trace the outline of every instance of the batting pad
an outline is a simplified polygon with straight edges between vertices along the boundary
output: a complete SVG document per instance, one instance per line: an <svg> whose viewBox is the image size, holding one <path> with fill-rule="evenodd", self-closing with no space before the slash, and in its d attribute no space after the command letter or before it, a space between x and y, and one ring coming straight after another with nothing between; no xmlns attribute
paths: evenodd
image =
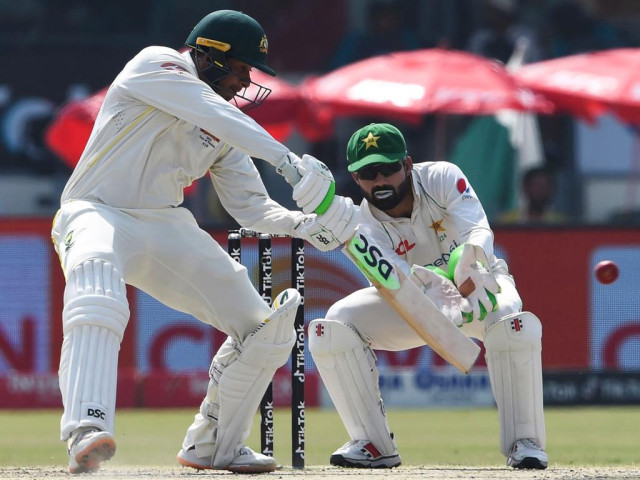
<svg viewBox="0 0 640 480"><path fill-rule="evenodd" d="M64 335L59 372L59 379L64 408L61 424L61 440L67 440L75 428L91 426L113 433L117 377L118 352L129 317L125 283L119 273L111 264L98 260L90 260L74 268L68 276L65 292L65 305L63 311L63 331Z"/></svg>
<svg viewBox="0 0 640 480"><path fill-rule="evenodd" d="M223 469L236 457L239 449L249 435L255 413L263 396L277 369L287 361L296 340L294 322L298 307L301 302L300 294L294 289L287 289L274 300L274 310L260 326L240 344L231 338L227 339L214 358L210 370L210 380L206 397L194 422L189 428L183 443L183 450L195 445L197 457L212 456L212 466Z"/></svg>
<svg viewBox="0 0 640 480"><path fill-rule="evenodd" d="M361 339L352 327L336 321L322 319L311 321L309 328L309 349L332 400L352 440L367 440L373 443L384 456L398 452L390 432L378 384L378 373L375 354Z"/></svg>
<svg viewBox="0 0 640 480"><path fill-rule="evenodd" d="M501 436L501 452L507 457L514 442L519 439L532 438L544 449L546 441L546 435L544 422L541 353L541 344L542 328L540 320L530 312L522 312L505 316L489 328L485 335L486 359L489 371L493 393L498 407Z"/></svg>

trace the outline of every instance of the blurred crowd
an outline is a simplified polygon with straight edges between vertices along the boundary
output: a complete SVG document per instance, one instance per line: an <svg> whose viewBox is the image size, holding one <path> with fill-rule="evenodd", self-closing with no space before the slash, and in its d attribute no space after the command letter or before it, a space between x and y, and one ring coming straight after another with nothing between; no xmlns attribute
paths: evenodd
<svg viewBox="0 0 640 480"><path fill-rule="evenodd" d="M0 82L0 179L15 184L12 175L33 176L33 186L43 185L23 211L10 207L26 189L0 189L0 214L52 214L71 167L47 148L42 135L62 105L74 98L81 98L107 85L128 59L146 45L159 44L180 48L193 25L207 12L224 8L239 9L259 20L269 37L269 62L282 78L297 84L308 76L322 74L352 62L387 52L438 47L464 50L508 63L518 42L526 42L524 64L589 51L640 45L640 2L633 0L273 0L264 3L250 0L191 0L86 2L81 0L0 0L0 54L4 67ZM543 159L533 172L519 171L517 205L491 213L494 223L526 224L580 222L582 211L579 183L569 180L575 177L574 119L564 115L538 116ZM427 115L421 125L403 126L412 156L417 161L447 158L475 118L447 115L445 119ZM344 163L345 136L363 123L385 119L352 118L341 121L332 140L303 145L295 151L309 151L332 167L342 193L351 193ZM213 226L227 226L230 220L220 207L210 186L203 186L187 199L200 220ZM436 131L445 124L446 132L445 145L436 145ZM279 185L274 173L265 171L265 179ZM289 196L274 194L274 198L286 204ZM535 191L546 196L535 205ZM294 135L290 142L306 142ZM435 153L438 148L446 153L441 156Z"/></svg>

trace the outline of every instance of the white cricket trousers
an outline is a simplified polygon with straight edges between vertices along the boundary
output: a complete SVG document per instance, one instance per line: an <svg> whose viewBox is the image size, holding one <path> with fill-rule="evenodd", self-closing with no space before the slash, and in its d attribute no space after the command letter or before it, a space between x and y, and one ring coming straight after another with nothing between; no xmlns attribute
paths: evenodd
<svg viewBox="0 0 640 480"><path fill-rule="evenodd" d="M225 250L206 232L200 228L192 214L186 208L138 209L120 209L93 202L76 200L64 203L53 222L52 238L60 257L65 277L77 265L89 259L102 259L113 264L122 274L125 283L136 287L173 309L189 314L240 341L253 331L270 313L270 309L253 286L244 267L230 258Z"/></svg>
<svg viewBox="0 0 640 480"><path fill-rule="evenodd" d="M333 304L329 309L326 315L326 319L333 320L352 325L370 347L377 350L394 351L401 351L423 346L426 344L376 290L375 287L367 287L356 291ZM516 289L513 278L506 273L498 273L496 277L501 287L501 291L497 296L499 308L497 312L490 312L483 321L477 320L462 325L461 329L467 336L483 340L485 331L494 323L500 320L503 316L520 311L522 306L522 301Z"/></svg>

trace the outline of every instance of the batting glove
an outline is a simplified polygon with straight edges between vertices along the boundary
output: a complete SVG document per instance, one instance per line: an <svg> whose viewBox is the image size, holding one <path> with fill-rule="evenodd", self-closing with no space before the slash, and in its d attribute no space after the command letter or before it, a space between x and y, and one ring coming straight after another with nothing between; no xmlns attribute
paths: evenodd
<svg viewBox="0 0 640 480"><path fill-rule="evenodd" d="M331 231L320 224L317 220L317 215L313 214L311 215L306 215L303 220L294 227L294 236L306 240L319 250L324 252L329 251L341 246L342 242L336 238L334 236Z"/></svg>
<svg viewBox="0 0 640 480"><path fill-rule="evenodd" d="M293 188L293 199L301 210L307 214L314 213L321 214L325 213L331 204L335 194L335 182L332 173L326 165L312 156L306 154L300 159L294 160L293 164L302 178Z"/></svg>
<svg viewBox="0 0 640 480"><path fill-rule="evenodd" d="M316 221L326 229L331 232L333 237L343 244L354 235L360 221L360 208L354 204L351 198L340 196L335 196L328 210L323 215L318 215Z"/></svg>

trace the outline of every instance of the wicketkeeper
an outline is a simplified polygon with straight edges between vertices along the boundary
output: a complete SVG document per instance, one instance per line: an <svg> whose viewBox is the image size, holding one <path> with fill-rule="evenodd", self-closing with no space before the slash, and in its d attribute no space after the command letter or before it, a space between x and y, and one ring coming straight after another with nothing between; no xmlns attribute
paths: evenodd
<svg viewBox="0 0 640 480"><path fill-rule="evenodd" d="M533 314L522 310L522 302L504 260L495 257L492 232L481 204L469 182L458 167L448 162L413 163L401 132L390 124L370 124L355 132L348 143L347 152L348 169L364 196L361 206L361 225L381 249L383 258L390 260L421 288L415 292L426 295L465 333L484 342L491 384L499 414L501 451L512 468L547 468L542 387L541 351L541 321ZM395 439L389 427L378 385L378 373L374 350L400 351L419 347L426 344L372 286L355 292L331 306L324 319L313 320L309 328L309 348L321 376L350 437L349 441L331 455L330 463L338 467L391 468L401 464ZM478 257L478 246L486 254Z"/></svg>
<svg viewBox="0 0 640 480"><path fill-rule="evenodd" d="M54 220L52 235L66 279L62 320L64 336L59 373L64 410L61 420L61 439L67 441L70 473L92 472L115 454L114 425L118 354L130 314L124 284L131 284L172 308L185 312L229 335L212 361L208 391L177 455L180 464L199 469L223 469L240 472L266 472L276 469L276 460L244 447L258 404L276 369L286 362L295 339L293 324L300 297L295 289L287 289L277 297L271 310L253 287L245 267L232 260L224 248L198 226L190 211L181 207L184 188L208 173L222 204L241 226L263 232L301 237L323 251L337 247L352 234L357 224L357 210L350 199L334 196L334 180L326 165L310 156L297 157L231 102L240 95L255 107L269 91L251 81L252 68L276 75L266 62L268 42L260 23L242 13L224 9L205 16L187 37L185 53L158 46L146 47L126 65L109 89L87 145L62 194L61 207ZM293 197L301 211L289 211L271 199L250 156L266 160L279 170L295 186Z"/></svg>

